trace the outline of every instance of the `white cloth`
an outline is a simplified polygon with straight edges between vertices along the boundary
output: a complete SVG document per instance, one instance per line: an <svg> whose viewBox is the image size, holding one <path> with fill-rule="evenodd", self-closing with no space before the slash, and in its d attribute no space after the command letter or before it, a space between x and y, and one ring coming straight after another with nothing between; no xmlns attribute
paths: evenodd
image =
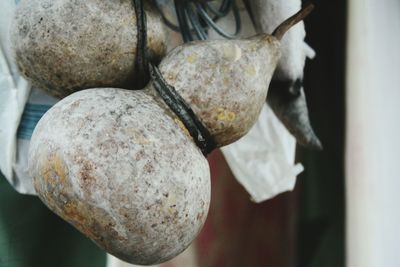
<svg viewBox="0 0 400 267"><path fill-rule="evenodd" d="M231 169L236 178L250 194L254 202L261 202L271 198L281 193L289 190L293 190L296 180L296 176L303 171L303 166L299 164L294 165L295 148L296 144L295 140L273 113L269 106L265 104L257 122L252 128L249 133L238 141L221 149Z"/></svg>
<svg viewBox="0 0 400 267"><path fill-rule="evenodd" d="M27 169L27 158L30 136L38 120L47 109L58 100L37 89L31 90L29 83L18 74L17 67L13 60L11 49L10 36L10 26L17 1L15 0L3 0L0 12L0 149L0 169L2 173L10 183L18 192L26 194L35 194L31 179L28 174ZM26 106L27 101L29 102Z"/></svg>
<svg viewBox="0 0 400 267"><path fill-rule="evenodd" d="M315 51L304 41L306 34L303 20L290 29L284 36L281 41L281 49L282 55L273 78L294 81L303 77L303 71L306 58L315 58ZM278 25L301 9L301 0L252 0L251 3L257 30L258 33L272 33Z"/></svg>
<svg viewBox="0 0 400 267"><path fill-rule="evenodd" d="M28 194L36 194L33 185L32 180L28 172L28 154L31 135L37 123L47 110L59 100L48 95L43 91L36 88L32 88L28 101L25 106L25 108L21 118L17 134L16 158L13 167L14 174L13 185L18 192Z"/></svg>
<svg viewBox="0 0 400 267"><path fill-rule="evenodd" d="M22 113L30 91L30 87L28 83L17 74L15 65L12 60L9 37L9 29L15 7L15 0L3 0L0 10L0 149L0 169L3 174L12 185L18 184L17 179L14 173L13 166L16 160L16 151L17 139L16 135ZM24 188L20 187L16 189L24 193Z"/></svg>
<svg viewBox="0 0 400 267"><path fill-rule="evenodd" d="M249 133L238 141L221 149L228 164L238 182L243 185L253 201L260 202L267 200L285 191L293 190L296 181L296 177L303 169L302 164L294 164L296 142L294 138L286 129L266 103L258 120ZM242 29L240 36L244 38L254 35L255 31L251 21L241 1L237 4L239 4L242 22ZM235 25L233 15L232 14L219 20L217 24L229 32L234 32ZM210 39L223 39L216 32L210 31ZM304 63L304 57L301 67L301 76ZM305 44L301 38L301 43ZM305 56L301 53L300 57Z"/></svg>

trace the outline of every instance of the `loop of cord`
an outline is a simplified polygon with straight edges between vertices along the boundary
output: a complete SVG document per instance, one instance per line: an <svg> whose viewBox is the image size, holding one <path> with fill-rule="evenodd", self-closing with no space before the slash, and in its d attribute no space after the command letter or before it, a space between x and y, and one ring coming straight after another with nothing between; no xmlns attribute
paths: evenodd
<svg viewBox="0 0 400 267"><path fill-rule="evenodd" d="M167 105L177 116L182 122L185 126L197 145L200 149L205 157L210 153L210 152L216 148L216 144L207 128L203 125L183 98L176 92L175 88L167 83L162 76L160 71L157 67L150 63L149 65L150 75L152 81L155 89L160 96Z"/></svg>
<svg viewBox="0 0 400 267"><path fill-rule="evenodd" d="M241 21L239 9L235 0L223 0L218 9L206 1L196 0L188 1L174 0L174 3L178 25L176 25L167 18L156 0L156 5L166 25L173 30L181 33L184 42L189 42L195 40L206 40L208 37L208 30L213 29L220 35L228 39L233 39L237 37L241 29ZM216 24L218 20L228 15L232 10L235 23L235 31L232 33L228 33Z"/></svg>

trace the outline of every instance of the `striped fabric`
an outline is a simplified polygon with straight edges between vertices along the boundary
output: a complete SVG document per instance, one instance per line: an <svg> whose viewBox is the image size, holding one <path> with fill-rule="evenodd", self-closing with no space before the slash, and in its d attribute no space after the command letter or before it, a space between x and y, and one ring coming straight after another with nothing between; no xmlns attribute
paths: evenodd
<svg viewBox="0 0 400 267"><path fill-rule="evenodd" d="M23 112L19 127L17 135L18 139L21 139L30 140L31 137L34 129L36 125L40 119L51 107L51 105L34 104L28 103L27 103Z"/></svg>

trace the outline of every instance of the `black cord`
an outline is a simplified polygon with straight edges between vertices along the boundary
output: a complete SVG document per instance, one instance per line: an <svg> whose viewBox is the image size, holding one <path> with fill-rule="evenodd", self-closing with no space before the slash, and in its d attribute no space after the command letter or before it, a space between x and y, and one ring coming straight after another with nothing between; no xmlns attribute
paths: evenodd
<svg viewBox="0 0 400 267"><path fill-rule="evenodd" d="M217 25L214 21L203 8L200 3L196 3L197 8L200 15L206 22L209 26L213 28L217 33L224 37L228 39L232 39L236 37L239 33L241 29L241 24L240 13L238 8L234 0L232 3L232 9L234 16L235 20L236 28L235 32L232 34L226 32Z"/></svg>
<svg viewBox="0 0 400 267"><path fill-rule="evenodd" d="M185 10L185 3L179 0L174 0L175 5L175 9L179 26L180 31L184 42L189 42L194 40L186 17Z"/></svg>
<svg viewBox="0 0 400 267"><path fill-rule="evenodd" d="M255 17L254 16L254 12L251 8L251 1L253 0L243 0L243 2L248 13L254 27L256 27Z"/></svg>
<svg viewBox="0 0 400 267"><path fill-rule="evenodd" d="M175 88L167 83L164 79L159 69L154 65L150 63L149 65L150 73L151 78L155 89L160 96L167 105L177 116L183 123L195 142L202 152L204 156L207 156L210 152L216 148L216 144L207 128L203 125L183 98L176 92Z"/></svg>
<svg viewBox="0 0 400 267"><path fill-rule="evenodd" d="M208 38L208 34L207 31L211 28L215 30L220 35L228 39L236 38L241 29L241 22L240 13L235 0L222 0L221 4L218 9L214 7L206 1L196 0L189 0L185 1L179 0L174 0L175 10L178 23L178 26L168 20L157 3L157 7L166 25L173 30L181 33L184 42L189 42L196 39L200 40L204 40ZM218 20L228 15L232 10L235 22L235 33L228 33L216 24Z"/></svg>
<svg viewBox="0 0 400 267"><path fill-rule="evenodd" d="M227 0L223 0L219 9L217 10L211 5L210 4L206 2L200 4L202 5L204 9L208 10L212 13L218 18L221 18L227 15L231 9L232 3L231 1Z"/></svg>
<svg viewBox="0 0 400 267"><path fill-rule="evenodd" d="M140 81L139 87L142 88L147 84L150 79L148 65L149 67L147 52L147 30L146 15L143 4L143 0L133 0L135 10L137 26L137 40L136 63L136 68L138 75L141 78L136 80L139 82Z"/></svg>
<svg viewBox="0 0 400 267"><path fill-rule="evenodd" d="M199 20L198 14L192 9L195 8L195 7L189 4L185 11L187 12L185 13L189 19L190 22L199 40L203 40L207 39L207 33L204 29Z"/></svg>
<svg viewBox="0 0 400 267"><path fill-rule="evenodd" d="M189 132L197 146L201 149L202 153L206 156L214 149L216 148L216 144L209 132L200 121L182 97L176 92L175 88L169 85L163 78L159 69L148 60L147 49L147 33L146 16L143 4L143 0L133 0L137 22L137 41L136 66L138 73L142 79L138 79L143 83L142 86L145 86L150 78L152 79L154 87L160 96L170 109L175 113L185 126ZM182 2L175 0L175 2L177 9L178 20L183 24L186 30L182 34L187 40L192 40L191 32L186 29L189 29L188 22L183 19L188 16L192 16L191 11L186 9ZM204 33L201 30L199 25L194 20L192 26L197 28L198 36L202 37Z"/></svg>

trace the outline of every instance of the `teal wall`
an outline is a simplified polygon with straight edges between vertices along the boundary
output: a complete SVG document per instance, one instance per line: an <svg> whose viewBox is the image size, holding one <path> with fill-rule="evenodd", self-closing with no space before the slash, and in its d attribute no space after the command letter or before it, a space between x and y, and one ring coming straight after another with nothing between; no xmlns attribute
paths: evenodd
<svg viewBox="0 0 400 267"><path fill-rule="evenodd" d="M106 264L106 255L96 245L86 238L67 223L59 218L46 208L37 197L21 195L16 192L0 173L0 267L104 267Z"/></svg>

